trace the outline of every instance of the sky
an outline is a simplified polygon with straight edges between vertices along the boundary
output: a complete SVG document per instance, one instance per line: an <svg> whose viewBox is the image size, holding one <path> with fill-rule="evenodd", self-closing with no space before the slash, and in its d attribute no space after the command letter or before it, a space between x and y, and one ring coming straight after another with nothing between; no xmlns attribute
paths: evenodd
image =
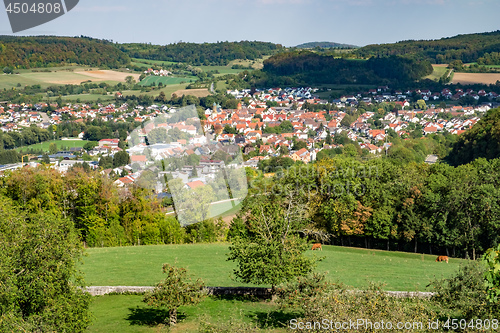
<svg viewBox="0 0 500 333"><path fill-rule="evenodd" d="M181 41L198 43L207 42L252 40L272 42L288 46L295 46L304 42L325 41L352 44L360 46L414 39L436 39L463 34L500 30L500 0L494 0L140 0L81 0L75 8L61 17L37 27L15 34L20 36L31 35L86 36L118 42L138 42L164 45ZM0 35L13 35L5 9L0 8Z"/></svg>

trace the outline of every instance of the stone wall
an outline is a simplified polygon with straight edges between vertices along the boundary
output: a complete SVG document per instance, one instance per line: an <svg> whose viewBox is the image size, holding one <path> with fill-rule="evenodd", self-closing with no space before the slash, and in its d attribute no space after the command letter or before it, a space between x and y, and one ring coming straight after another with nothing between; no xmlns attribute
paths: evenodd
<svg viewBox="0 0 500 333"><path fill-rule="evenodd" d="M223 295L244 296L249 295L261 298L267 298L271 297L271 288L234 287L206 287L205 289L208 295L214 295L218 296ZM87 289L85 290L93 296L104 295L112 293L144 293L153 289L155 287L141 286L93 286L85 288ZM387 291L387 294L399 298L412 298L416 297L423 298L430 298L435 293L429 292L414 292L392 291Z"/></svg>

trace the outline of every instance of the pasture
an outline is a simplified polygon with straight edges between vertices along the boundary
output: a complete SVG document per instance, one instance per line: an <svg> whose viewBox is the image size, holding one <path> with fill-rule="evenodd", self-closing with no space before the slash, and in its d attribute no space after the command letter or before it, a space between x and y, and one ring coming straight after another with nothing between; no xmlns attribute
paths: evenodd
<svg viewBox="0 0 500 333"><path fill-rule="evenodd" d="M454 85L459 83L464 85L479 84L495 84L500 78L500 73L455 73L452 82Z"/></svg>
<svg viewBox="0 0 500 333"><path fill-rule="evenodd" d="M232 272L237 264L227 261L228 243L208 244L159 245L107 248L89 248L81 266L87 285L100 286L151 286L162 279L162 263L170 263L187 268L192 276L202 278L208 286L249 286L233 280ZM436 256L408 253L330 246L324 245L322 251L307 251L308 256L326 257L317 265L316 272L327 272L329 280L341 282L350 287L364 289L371 281L385 284L384 290L411 291L424 291L430 279L450 277L463 260L451 258L449 263L435 262Z"/></svg>

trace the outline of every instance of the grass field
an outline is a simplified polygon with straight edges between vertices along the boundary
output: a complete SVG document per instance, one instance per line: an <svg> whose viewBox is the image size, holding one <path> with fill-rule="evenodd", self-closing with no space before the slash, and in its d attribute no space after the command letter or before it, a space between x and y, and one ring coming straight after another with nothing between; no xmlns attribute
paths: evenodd
<svg viewBox="0 0 500 333"><path fill-rule="evenodd" d="M433 73L423 78L426 79L430 79L436 81L438 81L446 72L448 69L446 64L445 66L439 65L433 65Z"/></svg>
<svg viewBox="0 0 500 333"><path fill-rule="evenodd" d="M163 278L161 270L163 263L175 263L179 266L187 268L193 276L202 278L208 286L246 286L232 279L232 271L236 267L235 262L227 262L228 244L196 244L106 248L95 248L87 249L88 256L84 258L84 263L81 268L85 274L85 279L88 285L101 286L116 286L120 285L131 286L144 286L153 285ZM463 261L459 259L451 259L449 264L435 262L435 256L397 252L391 252L332 246L324 246L322 251L308 251L306 255L316 255L326 257L318 265L317 272L328 272L329 280L338 281L355 288L365 288L369 282L379 282L385 284L385 290L424 291L430 279L450 276L458 267L459 263Z"/></svg>
<svg viewBox="0 0 500 333"><path fill-rule="evenodd" d="M149 86L153 85L153 84L157 86L161 83L166 86L169 85L174 85L183 83L187 83L196 81L196 77L166 77L150 75L140 82L139 85L144 86Z"/></svg>
<svg viewBox="0 0 500 333"><path fill-rule="evenodd" d="M165 311L155 309L147 306L142 301L142 295L109 295L96 297L90 306L94 317L93 325L86 331L90 333L104 333L161 332L179 332L186 333L197 332L201 322L210 322L233 321L251 324L259 326L267 326L271 328L266 332L285 332L284 329L272 328L279 325L275 321L285 321L293 316L288 313L274 313L277 319L266 324L267 314L277 310L277 306L267 301L245 301L241 299L208 297L196 306L188 306L179 308L179 322L173 329L168 330L163 326L161 321L165 318Z"/></svg>
<svg viewBox="0 0 500 333"><path fill-rule="evenodd" d="M53 141L49 141L41 143L28 146L25 146L17 149L19 152L26 151L30 149L34 149L39 150L41 149L48 152L49 151L49 147L51 143L56 143L59 150L62 146L67 147L83 147L87 141L81 140L51 140Z"/></svg>

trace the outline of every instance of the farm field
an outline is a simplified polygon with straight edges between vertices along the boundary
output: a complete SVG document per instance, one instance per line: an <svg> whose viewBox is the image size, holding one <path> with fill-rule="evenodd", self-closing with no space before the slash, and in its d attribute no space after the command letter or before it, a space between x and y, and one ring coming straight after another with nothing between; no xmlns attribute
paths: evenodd
<svg viewBox="0 0 500 333"><path fill-rule="evenodd" d="M86 331L90 333L133 332L180 332L184 333L199 332L200 323L207 322L235 321L242 323L264 326L267 314L277 310L277 306L267 301L247 301L243 299L207 297L200 303L194 306L179 307L179 322L175 327L169 330L163 326L161 322L165 317L165 311L149 307L142 301L142 295L107 295L95 297L91 305L91 310L95 317L92 325ZM285 321L292 317L291 313L276 313L277 319ZM270 328L266 332L286 332L281 328L273 328L279 323L269 323Z"/></svg>
<svg viewBox="0 0 500 333"><path fill-rule="evenodd" d="M232 272L237 264L226 261L228 250L228 244L217 243L215 244L194 244L143 246L107 248L90 248L85 251L89 255L83 259L84 263L81 267L87 284L95 286L148 286L153 285L162 279L162 263L174 263L178 266L187 268L192 276L202 278L208 286L250 286L232 280ZM434 261L436 256L397 252L391 252L324 245L323 251L308 251L307 255L325 256L324 260L319 263L316 272L328 272L328 278L333 281L341 282L350 287L363 289L371 282L379 282L385 284L384 290L415 291L424 291L430 279L450 277L457 268L462 259L451 259L449 264Z"/></svg>
<svg viewBox="0 0 500 333"><path fill-rule="evenodd" d="M500 78L500 73L454 73L454 77L452 81L453 85L459 83L464 85L475 84L495 84Z"/></svg>
<svg viewBox="0 0 500 333"><path fill-rule="evenodd" d="M206 88L204 89L186 89L178 90L174 92L177 96L190 95L197 97L205 97L211 95L211 94Z"/></svg>
<svg viewBox="0 0 500 333"><path fill-rule="evenodd" d="M61 68L45 68L26 70L19 70L19 74L12 74L8 75L4 74L0 74L0 89L4 88L9 89L16 87L19 83L22 86L29 85L40 84L42 88L45 88L55 84L57 85L70 84L79 84L88 81L97 82L108 81L111 83L115 84L119 82L125 82L125 78L130 75L137 81L139 77L139 74L128 73L109 70L85 70L88 68L82 67L65 67ZM44 70L50 70L50 72L44 72Z"/></svg>
<svg viewBox="0 0 500 333"><path fill-rule="evenodd" d="M30 149L49 151L49 147L51 143L56 143L59 150L62 147L71 147L69 148L78 147L83 147L87 141L83 140L50 140L52 141L48 141L41 143L28 146L24 146L20 148L16 148L19 152L26 151Z"/></svg>

